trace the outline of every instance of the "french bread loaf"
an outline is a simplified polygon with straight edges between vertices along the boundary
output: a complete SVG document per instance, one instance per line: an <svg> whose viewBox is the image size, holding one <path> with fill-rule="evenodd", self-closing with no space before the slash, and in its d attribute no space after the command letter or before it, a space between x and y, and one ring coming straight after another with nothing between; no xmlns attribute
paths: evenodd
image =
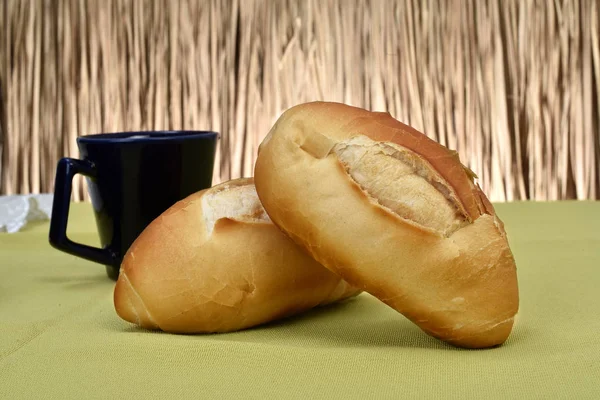
<svg viewBox="0 0 600 400"><path fill-rule="evenodd" d="M387 113L372 112L338 103L315 102L298 105L284 112L260 145L255 171L255 184L260 199L271 220L318 261L353 285L370 293L408 318L428 334L457 346L471 348L489 347L503 343L510 334L519 303L516 268L503 225L487 198L474 181L475 174L462 165L457 154L412 128L394 119Z"/></svg>
<svg viewBox="0 0 600 400"><path fill-rule="evenodd" d="M357 290L316 262L272 224L258 200L252 179L239 179L221 184L192 195L174 205L149 225L132 245L124 258L114 292L114 305L117 313L122 319L146 328L175 333L201 333L234 331L254 326L299 313L320 305L331 303L358 294Z"/></svg>

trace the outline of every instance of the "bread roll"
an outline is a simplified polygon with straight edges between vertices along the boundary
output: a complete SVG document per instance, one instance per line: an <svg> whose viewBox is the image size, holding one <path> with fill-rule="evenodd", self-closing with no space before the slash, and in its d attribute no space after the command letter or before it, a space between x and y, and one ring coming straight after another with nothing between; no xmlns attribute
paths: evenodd
<svg viewBox="0 0 600 400"><path fill-rule="evenodd" d="M255 184L260 199L272 221L304 248L318 261L353 285L367 291L410 319L428 334L457 346L473 348L489 347L503 343L510 334L518 307L518 292L515 262L502 224L489 201L473 180L474 174L460 163L458 155L414 129L395 120L387 113L371 112L342 104L315 102L293 107L281 116L260 146L255 171Z"/></svg>
<svg viewBox="0 0 600 400"><path fill-rule="evenodd" d="M124 258L114 292L114 305L120 318L146 328L178 333L228 332L250 327L302 312L316 306L331 303L358 294L358 290L352 287L312 259L271 223L259 201L251 178L228 182L194 194L174 205L149 225L132 245Z"/></svg>

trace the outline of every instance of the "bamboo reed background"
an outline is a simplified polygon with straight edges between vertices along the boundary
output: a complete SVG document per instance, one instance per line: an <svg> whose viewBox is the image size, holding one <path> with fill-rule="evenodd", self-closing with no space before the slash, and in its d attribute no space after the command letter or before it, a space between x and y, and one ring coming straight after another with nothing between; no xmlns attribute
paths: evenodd
<svg viewBox="0 0 600 400"><path fill-rule="evenodd" d="M107 0L3 0L0 4L0 194L52 192L56 161L63 156L77 157L76 136L90 133L153 129L212 129L221 132L214 182L252 174L257 147L277 117L290 105L319 99L343 102L379 111L384 110L460 153L462 161L479 174L479 183L493 201L575 199L599 199L600 51L599 3L594 0L501 1L383 0ZM76 179L74 200L88 199L83 180Z"/></svg>

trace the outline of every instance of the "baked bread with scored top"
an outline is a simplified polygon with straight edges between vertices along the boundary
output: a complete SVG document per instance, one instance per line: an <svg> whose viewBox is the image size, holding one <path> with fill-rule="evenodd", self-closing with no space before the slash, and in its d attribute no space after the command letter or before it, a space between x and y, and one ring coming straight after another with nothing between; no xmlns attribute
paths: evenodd
<svg viewBox="0 0 600 400"><path fill-rule="evenodd" d="M328 304L356 295L359 291L319 264L272 224L258 199L252 179L236 179L194 194L175 204L150 224L135 241L125 255L114 291L114 305L117 313L122 319L146 328L175 333L202 333L234 331L255 326L300 313L320 305Z"/></svg>
<svg viewBox="0 0 600 400"><path fill-rule="evenodd" d="M428 334L457 346L471 348L491 347L503 343L510 334L519 303L516 268L503 225L489 200L474 181L475 174L461 163L457 154L412 128L396 120L387 113L373 112L339 103L313 102L296 106L283 113L260 145L255 170L255 182L258 195L271 220L318 261L351 284L370 293L408 318Z"/></svg>

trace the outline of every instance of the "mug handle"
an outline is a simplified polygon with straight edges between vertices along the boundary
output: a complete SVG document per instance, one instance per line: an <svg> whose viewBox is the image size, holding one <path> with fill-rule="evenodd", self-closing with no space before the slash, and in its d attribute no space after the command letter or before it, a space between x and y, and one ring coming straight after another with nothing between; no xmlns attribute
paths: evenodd
<svg viewBox="0 0 600 400"><path fill-rule="evenodd" d="M92 162L85 160L81 160L69 158L62 158L57 165L52 212L50 224L49 239L51 245L55 248L69 254L83 258L87 260L107 265L114 265L117 259L116 254L109 249L102 249L74 242L67 237L67 226L72 190L72 180L74 175L78 173L92 178L96 178L96 167Z"/></svg>

